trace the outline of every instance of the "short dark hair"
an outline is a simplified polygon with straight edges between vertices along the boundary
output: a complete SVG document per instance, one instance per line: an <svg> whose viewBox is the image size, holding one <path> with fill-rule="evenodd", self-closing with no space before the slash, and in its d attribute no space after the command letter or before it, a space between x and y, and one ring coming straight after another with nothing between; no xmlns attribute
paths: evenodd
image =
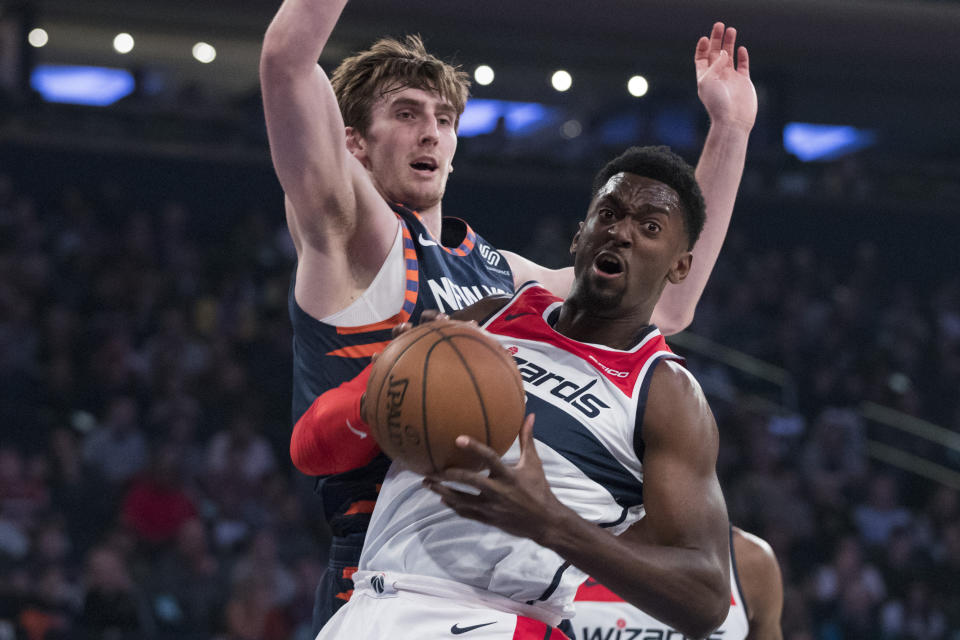
<svg viewBox="0 0 960 640"><path fill-rule="evenodd" d="M674 153L666 146L634 146L609 162L596 174L593 184L592 197L596 195L612 176L622 172L628 172L662 182L676 191L683 206L685 227L688 237L689 249L693 248L703 228L706 216L704 200L692 167L678 155Z"/></svg>
<svg viewBox="0 0 960 640"><path fill-rule="evenodd" d="M368 49L345 59L334 71L330 78L345 124L365 135L370 124L371 117L370 110L375 101L387 93L409 87L435 92L452 105L457 113L457 124L467 101L470 83L468 74L459 67L443 61L427 52L419 35L409 35L401 41L390 37L380 39Z"/></svg>

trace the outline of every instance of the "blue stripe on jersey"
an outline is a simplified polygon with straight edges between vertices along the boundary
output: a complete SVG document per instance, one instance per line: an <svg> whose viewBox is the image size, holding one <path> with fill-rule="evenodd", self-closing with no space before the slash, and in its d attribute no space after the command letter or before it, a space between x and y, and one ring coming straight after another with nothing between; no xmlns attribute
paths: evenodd
<svg viewBox="0 0 960 640"><path fill-rule="evenodd" d="M634 433L634 450L639 460L643 461L645 446L642 427L644 418L646 402L651 382L655 369L667 356L664 355L657 358L650 365L646 375L641 385L637 402L636 419Z"/></svg>
<svg viewBox="0 0 960 640"><path fill-rule="evenodd" d="M558 587L561 581L564 572L570 567L572 563L566 560L558 569L555 573L553 578L550 584L537 601L545 601L552 595ZM526 603L530 605L534 604L536 601L532 600Z"/></svg>
<svg viewBox="0 0 960 640"><path fill-rule="evenodd" d="M536 414L537 418L534 427L534 437L550 447L577 467L585 475L605 488L623 508L643 504L642 483L612 456L609 450L581 423L564 411L528 392L527 397L527 412Z"/></svg>

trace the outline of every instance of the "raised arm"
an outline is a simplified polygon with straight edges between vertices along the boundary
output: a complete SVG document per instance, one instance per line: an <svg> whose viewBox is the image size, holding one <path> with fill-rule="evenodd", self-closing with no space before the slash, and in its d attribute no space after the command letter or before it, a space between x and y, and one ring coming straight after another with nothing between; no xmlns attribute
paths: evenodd
<svg viewBox="0 0 960 640"><path fill-rule="evenodd" d="M366 287L387 254L398 223L374 187L361 163L347 151L344 123L329 80L317 62L347 0L285 0L264 36L260 65L260 76L268 134L274 167L286 196L287 221L299 255L297 298L315 316L341 309L352 297L351 287Z"/></svg>
<svg viewBox="0 0 960 640"><path fill-rule="evenodd" d="M750 76L748 51L745 47L735 48L737 31L719 22L714 24L710 37L701 37L697 44L695 58L698 93L709 115L711 124L696 170L696 177L705 200L707 214L704 229L694 249L694 258L690 272L683 282L667 287L654 311L652 320L666 336L681 331L692 322L695 310L717 259L727 232L744 167L748 140L757 114L757 98Z"/></svg>
<svg viewBox="0 0 960 640"><path fill-rule="evenodd" d="M668 361L654 371L644 422L644 504L647 515L619 537L587 521L558 501L547 483L533 439L533 418L529 415L521 431L521 455L517 465L506 466L492 450L463 435L457 443L475 454L490 471L490 475L453 468L424 482L460 515L493 525L509 533L531 539L551 549L631 603L690 637L704 637L723 622L729 606L729 579L728 520L715 469L719 434L697 383L679 367ZM480 496L461 493L439 483L443 479L473 485L481 490Z"/></svg>
<svg viewBox="0 0 960 640"><path fill-rule="evenodd" d="M749 73L749 58L745 46L735 51L736 30L717 22L713 27L710 38L703 37L698 41L695 54L695 64L699 96L708 112L711 124L696 170L696 176L706 202L707 216L703 231L694 251L694 259L690 273L683 283L666 287L651 318L665 336L684 330L692 321L695 310L720 252L730 221L744 166L748 139L756 117L757 98ZM566 298L573 279L573 268L547 269L512 252L502 251L514 273L516 286L530 280L538 280L555 295Z"/></svg>
<svg viewBox="0 0 960 640"><path fill-rule="evenodd" d="M782 640L781 619L783 604L783 586L779 565L771 547L765 540L734 527L733 532L734 556L742 590L749 616L749 628L747 640Z"/></svg>

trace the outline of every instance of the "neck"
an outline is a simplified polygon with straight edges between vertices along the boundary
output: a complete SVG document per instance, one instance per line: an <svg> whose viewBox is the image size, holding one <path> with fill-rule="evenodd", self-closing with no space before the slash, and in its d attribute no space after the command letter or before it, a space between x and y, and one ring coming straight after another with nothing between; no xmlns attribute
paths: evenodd
<svg viewBox="0 0 960 640"><path fill-rule="evenodd" d="M573 299L568 299L562 306L554 329L563 335L577 341L603 345L613 349L626 350L634 346L637 336L642 329L650 324L651 310L624 311L620 313L605 315L583 306Z"/></svg>
<svg viewBox="0 0 960 640"><path fill-rule="evenodd" d="M439 201L437 204L426 209L415 209L420 215L424 224L433 236L439 240L441 238L442 222L441 204Z"/></svg>

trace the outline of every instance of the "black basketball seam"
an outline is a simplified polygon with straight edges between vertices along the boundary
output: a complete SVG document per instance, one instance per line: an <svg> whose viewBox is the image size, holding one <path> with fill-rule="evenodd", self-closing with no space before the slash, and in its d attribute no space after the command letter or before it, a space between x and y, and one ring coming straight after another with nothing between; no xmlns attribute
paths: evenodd
<svg viewBox="0 0 960 640"><path fill-rule="evenodd" d="M446 335L438 329L441 339L430 346L425 354L421 379L421 423L424 442L427 454L434 473L439 471L433 456L430 444L429 429L427 418L427 376L430 358L437 346L446 342Z"/></svg>
<svg viewBox="0 0 960 640"><path fill-rule="evenodd" d="M455 336L448 336L442 333L445 343L446 341L460 360L471 381L483 415L486 445L490 447L490 427L483 396L477 383L476 378L466 359L460 351L452 341L453 337L461 337L483 343L475 337L467 335L459 334Z"/></svg>
<svg viewBox="0 0 960 640"><path fill-rule="evenodd" d="M498 355L504 355L507 353L501 347L490 345L488 340L481 337L467 334L459 334L453 337L461 337L465 339L472 340L488 350L493 352ZM515 365L508 364L508 360L504 362L511 374L519 378L519 384L517 388L520 394L520 400L525 406L525 393L523 387L523 382ZM489 426L487 429L487 444L490 445L489 430ZM481 399L481 405L483 400L478 390L477 396ZM510 358L509 362L512 363L512 357L506 356ZM469 367L464 363L466 368L470 371Z"/></svg>
<svg viewBox="0 0 960 640"><path fill-rule="evenodd" d="M379 424L379 417L380 405L379 401L383 388L390 376L395 366L406 352L420 341L428 336L432 333L438 331L439 327L428 325L420 325L430 329L424 331L422 335L405 347L395 358L389 369L385 373L380 385L374 397L374 404L376 412L371 421L371 427Z"/></svg>

